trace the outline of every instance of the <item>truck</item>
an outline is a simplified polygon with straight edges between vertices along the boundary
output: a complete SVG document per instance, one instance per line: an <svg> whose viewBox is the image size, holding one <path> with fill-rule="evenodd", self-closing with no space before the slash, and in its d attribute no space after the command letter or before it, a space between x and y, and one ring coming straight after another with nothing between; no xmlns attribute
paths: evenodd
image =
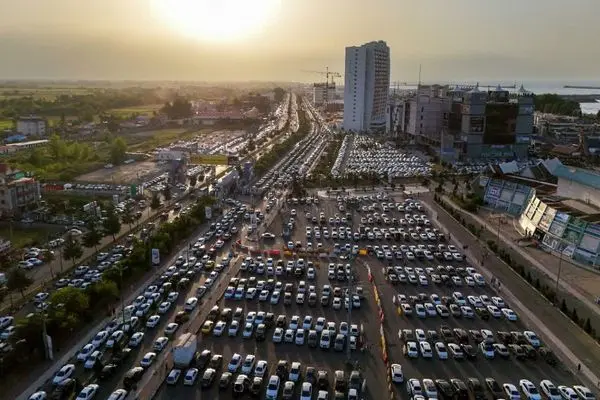
<svg viewBox="0 0 600 400"><path fill-rule="evenodd" d="M173 357L174 367L180 369L188 368L194 359L197 349L197 336L191 333L185 333L179 336L173 348L172 353Z"/></svg>

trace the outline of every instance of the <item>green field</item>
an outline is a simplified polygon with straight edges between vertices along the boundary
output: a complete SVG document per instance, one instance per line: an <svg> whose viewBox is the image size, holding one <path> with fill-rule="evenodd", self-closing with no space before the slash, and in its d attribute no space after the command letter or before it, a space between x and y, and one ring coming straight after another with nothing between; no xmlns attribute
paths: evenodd
<svg viewBox="0 0 600 400"><path fill-rule="evenodd" d="M13 122L12 120L0 119L0 131L6 129L11 129L13 126Z"/></svg>
<svg viewBox="0 0 600 400"><path fill-rule="evenodd" d="M31 88L11 87L0 87L0 99L7 98L11 98L31 96L35 98L52 100L53 99L60 95L69 94L74 95L87 94L91 93L91 89L77 86L71 86L73 87L66 86L48 87L44 86L44 87Z"/></svg>
<svg viewBox="0 0 600 400"><path fill-rule="evenodd" d="M152 116L153 112L158 110L164 105L158 104L154 105L148 105L133 107L121 108L109 110L109 113L115 114L116 116L126 118L130 117L133 114L137 114L141 115Z"/></svg>
<svg viewBox="0 0 600 400"><path fill-rule="evenodd" d="M54 229L34 228L13 224L12 230L7 224L3 224L0 228L0 237L11 241L14 248L22 248L42 245L47 242L49 237L54 237L60 230Z"/></svg>
<svg viewBox="0 0 600 400"><path fill-rule="evenodd" d="M143 152L155 149L155 148L167 145L178 140L187 140L202 134L212 133L213 129L207 128L197 130L189 131L183 128L167 128L169 129L164 129L137 133L125 136L124 137L128 143L128 151Z"/></svg>

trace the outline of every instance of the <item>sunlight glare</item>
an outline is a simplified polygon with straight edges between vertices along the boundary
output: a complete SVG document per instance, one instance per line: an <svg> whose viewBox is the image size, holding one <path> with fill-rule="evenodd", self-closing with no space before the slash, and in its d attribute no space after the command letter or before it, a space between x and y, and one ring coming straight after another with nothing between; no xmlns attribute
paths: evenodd
<svg viewBox="0 0 600 400"><path fill-rule="evenodd" d="M171 28L185 35L196 39L214 42L242 40L245 36L257 33L269 20L275 13L281 0L152 0L153 12Z"/></svg>

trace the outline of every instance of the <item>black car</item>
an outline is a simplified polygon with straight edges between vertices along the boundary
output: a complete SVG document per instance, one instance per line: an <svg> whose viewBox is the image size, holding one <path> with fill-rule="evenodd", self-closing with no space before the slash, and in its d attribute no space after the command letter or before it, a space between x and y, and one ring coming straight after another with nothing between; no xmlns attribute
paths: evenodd
<svg viewBox="0 0 600 400"><path fill-rule="evenodd" d="M475 310L475 311L479 316L482 320L489 320L490 316L490 315L489 311L485 308L481 307L477 307Z"/></svg>
<svg viewBox="0 0 600 400"><path fill-rule="evenodd" d="M262 323L258 325L255 332L255 337L256 341L264 341L266 337L266 325Z"/></svg>
<svg viewBox="0 0 600 400"><path fill-rule="evenodd" d="M359 392L361 391L363 383L363 380L359 372L355 370L353 370L350 374L349 380L348 381L348 385L349 389L355 389Z"/></svg>
<svg viewBox="0 0 600 400"><path fill-rule="evenodd" d="M486 385L489 391L491 392L494 399L503 398L504 394L502 388L494 378L488 377L489 378L485 378Z"/></svg>
<svg viewBox="0 0 600 400"><path fill-rule="evenodd" d="M118 365L114 364L108 364L104 366L100 372L99 377L102 380L108 379L113 376L116 371L118 367Z"/></svg>
<svg viewBox="0 0 600 400"><path fill-rule="evenodd" d="M474 399L477 400L485 400L486 398L485 392L483 387L478 379L472 377L467 379L467 385L473 395Z"/></svg>
<svg viewBox="0 0 600 400"><path fill-rule="evenodd" d="M306 368L304 381L307 382L311 383L313 386L316 382L316 370L314 367L310 367L310 366Z"/></svg>
<svg viewBox="0 0 600 400"><path fill-rule="evenodd" d="M449 400L453 399L455 395L455 391L453 387L447 380L443 379L438 379L436 380L435 381L435 385L438 391L442 396L442 400Z"/></svg>
<svg viewBox="0 0 600 400"><path fill-rule="evenodd" d="M219 380L219 388L220 390L224 390L228 388L229 387L231 383L233 378L233 374L227 371L223 372Z"/></svg>
<svg viewBox="0 0 600 400"><path fill-rule="evenodd" d="M61 382L55 389L52 393L51 398L53 400L58 400L69 399L73 397L77 386L75 379L68 378Z"/></svg>
<svg viewBox="0 0 600 400"><path fill-rule="evenodd" d="M258 377L254 377L250 386L249 391L253 397L259 397L261 393L263 384L263 382L262 378Z"/></svg>
<svg viewBox="0 0 600 400"><path fill-rule="evenodd" d="M456 395L456 399L461 400L468 400L469 398L468 388L462 380L455 378L450 381L455 391Z"/></svg>
<svg viewBox="0 0 600 400"><path fill-rule="evenodd" d="M216 370L222 369L221 368L223 364L223 356L219 354L216 354L212 356L208 365L208 367Z"/></svg>
<svg viewBox="0 0 600 400"><path fill-rule="evenodd" d="M543 347L539 349L539 353L542 358L550 365L552 366L556 366L558 362L553 352L550 350L544 347Z"/></svg>
<svg viewBox="0 0 600 400"><path fill-rule="evenodd" d="M328 375L327 371L321 370L319 370L317 376L317 384L318 390L323 390L327 391L329 388L329 384Z"/></svg>
<svg viewBox="0 0 600 400"><path fill-rule="evenodd" d="M476 349L471 345L469 344L463 344L462 343L461 348L465 354L465 356L469 359L476 359L477 355Z"/></svg>
<svg viewBox="0 0 600 400"><path fill-rule="evenodd" d="M285 360L279 360L276 369L276 375L283 381L287 380L288 374L288 362Z"/></svg>
<svg viewBox="0 0 600 400"><path fill-rule="evenodd" d="M207 366L212 357L212 353L210 350L206 349L199 353L196 357L195 364L197 368L201 371L203 371Z"/></svg>
<svg viewBox="0 0 600 400"><path fill-rule="evenodd" d="M287 319L285 315L279 315L276 320L276 327L278 327L285 328L287 325Z"/></svg>
<svg viewBox="0 0 600 400"><path fill-rule="evenodd" d="M129 391L136 388L137 384L141 379L144 373L144 368L140 367L134 367L127 372L124 377L123 381L123 385L125 390Z"/></svg>

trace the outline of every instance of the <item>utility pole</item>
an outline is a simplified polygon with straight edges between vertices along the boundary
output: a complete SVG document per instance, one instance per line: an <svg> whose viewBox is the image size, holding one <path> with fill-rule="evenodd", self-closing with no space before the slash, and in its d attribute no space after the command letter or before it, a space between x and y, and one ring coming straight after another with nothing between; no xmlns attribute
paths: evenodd
<svg viewBox="0 0 600 400"><path fill-rule="evenodd" d="M555 297L554 301L556 306L558 303L559 283L561 272L562 266L563 252L563 248L562 250L559 243L559 262L558 269L555 286Z"/></svg>

